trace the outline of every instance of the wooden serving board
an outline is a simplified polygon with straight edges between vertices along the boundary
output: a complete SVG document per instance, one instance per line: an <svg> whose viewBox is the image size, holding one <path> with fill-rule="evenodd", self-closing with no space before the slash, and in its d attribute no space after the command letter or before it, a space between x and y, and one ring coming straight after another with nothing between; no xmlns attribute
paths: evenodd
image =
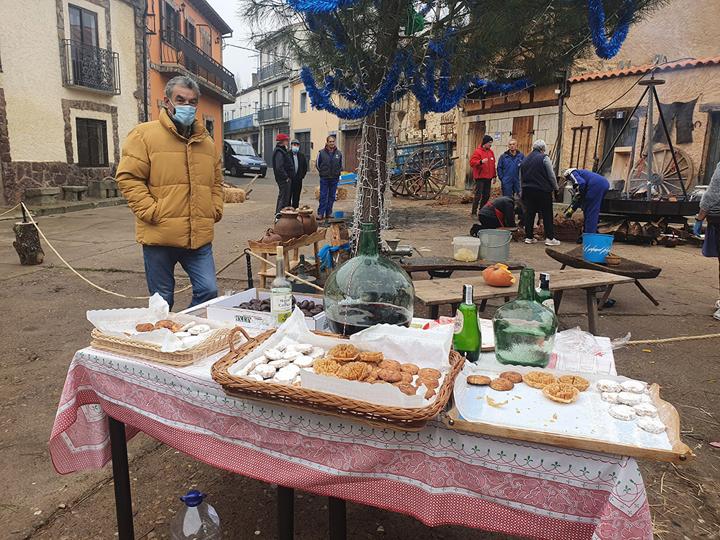
<svg viewBox="0 0 720 540"><path fill-rule="evenodd" d="M483 422L469 421L462 418L453 401L451 409L442 415L442 422L452 429L465 432L475 433L566 448L613 454L655 461L672 462L681 462L694 456L691 449L681 441L679 415L673 405L659 398L659 385L653 384L649 389L653 404L657 407L659 417L667 427L667 435L672 449L667 450L642 447L579 436L552 433L539 429L530 429ZM466 373L462 373L457 377L464 377Z"/></svg>

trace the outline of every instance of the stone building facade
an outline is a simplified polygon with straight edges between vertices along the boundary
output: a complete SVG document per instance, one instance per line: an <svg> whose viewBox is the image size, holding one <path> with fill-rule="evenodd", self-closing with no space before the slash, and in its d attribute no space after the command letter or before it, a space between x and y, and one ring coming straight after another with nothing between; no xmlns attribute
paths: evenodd
<svg viewBox="0 0 720 540"><path fill-rule="evenodd" d="M121 139L143 118L143 63L144 15L139 0L43 0L30 6L26 3L3 0L0 25L0 203L13 204L21 200L26 188L86 184L89 179L100 179L111 174L119 159Z"/></svg>

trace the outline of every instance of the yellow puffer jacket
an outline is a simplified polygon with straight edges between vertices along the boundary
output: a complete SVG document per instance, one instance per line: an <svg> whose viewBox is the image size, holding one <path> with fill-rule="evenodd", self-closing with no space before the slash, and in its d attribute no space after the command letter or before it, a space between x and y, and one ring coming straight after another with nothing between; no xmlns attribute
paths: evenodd
<svg viewBox="0 0 720 540"><path fill-rule="evenodd" d="M213 141L206 130L196 121L193 126L193 132L189 139L182 137L164 108L158 120L140 124L130 132L124 144L116 175L118 186L136 217L136 240L142 244L196 249L213 241L214 223L221 219L223 210L222 166Z"/></svg>

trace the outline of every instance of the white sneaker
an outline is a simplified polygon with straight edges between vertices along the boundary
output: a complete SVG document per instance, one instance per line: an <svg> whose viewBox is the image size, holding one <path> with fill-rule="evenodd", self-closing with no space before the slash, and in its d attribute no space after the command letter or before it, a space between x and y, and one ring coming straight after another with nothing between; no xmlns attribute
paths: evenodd
<svg viewBox="0 0 720 540"><path fill-rule="evenodd" d="M525 238L524 242L527 244L533 244L537 243L537 239L533 238Z"/></svg>
<svg viewBox="0 0 720 540"><path fill-rule="evenodd" d="M561 245L561 242L559 240L555 239L546 239L544 243L545 243L546 246L556 246Z"/></svg>
<svg viewBox="0 0 720 540"><path fill-rule="evenodd" d="M714 306L716 310L720 310L720 299L715 302L715 306Z"/></svg>
<svg viewBox="0 0 720 540"><path fill-rule="evenodd" d="M718 320L720 320L720 309L719 309L714 312L713 317Z"/></svg>

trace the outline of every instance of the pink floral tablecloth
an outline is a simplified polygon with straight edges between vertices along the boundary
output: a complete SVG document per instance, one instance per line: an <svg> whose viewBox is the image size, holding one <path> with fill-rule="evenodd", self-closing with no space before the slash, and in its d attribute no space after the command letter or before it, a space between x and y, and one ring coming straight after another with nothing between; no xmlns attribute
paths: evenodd
<svg viewBox="0 0 720 540"><path fill-rule="evenodd" d="M127 424L128 438L140 431L205 463L256 479L411 515L431 526L451 524L533 538L566 540L579 539L652 539L652 526L643 480L634 459L460 433L434 422L415 433L370 427L359 422L230 397L209 376L214 357L193 366L180 369L133 360L88 348L77 352L70 366L49 443L53 465L62 474L103 467L111 458L107 414Z"/></svg>

